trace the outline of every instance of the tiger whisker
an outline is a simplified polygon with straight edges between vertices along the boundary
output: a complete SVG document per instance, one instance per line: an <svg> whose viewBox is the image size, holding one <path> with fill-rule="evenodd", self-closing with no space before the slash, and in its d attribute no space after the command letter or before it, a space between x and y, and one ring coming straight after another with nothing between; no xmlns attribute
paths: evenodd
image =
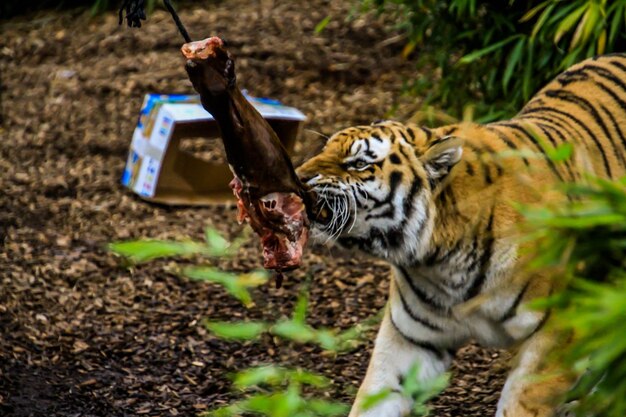
<svg viewBox="0 0 626 417"><path fill-rule="evenodd" d="M318 132L312 129L305 129L305 131L315 134L324 138L329 141L330 137L320 132Z"/></svg>

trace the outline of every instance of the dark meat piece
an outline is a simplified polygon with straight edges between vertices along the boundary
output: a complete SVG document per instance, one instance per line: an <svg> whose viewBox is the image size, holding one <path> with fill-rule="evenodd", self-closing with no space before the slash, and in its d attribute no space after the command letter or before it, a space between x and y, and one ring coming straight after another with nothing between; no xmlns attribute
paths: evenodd
<svg viewBox="0 0 626 417"><path fill-rule="evenodd" d="M238 201L240 223L247 219L254 230L261 237L265 268L287 271L300 265L303 247L308 237L308 220L304 206L312 202L312 197L298 178L287 154L276 134L265 120L245 98L236 84L234 61L219 37L213 37L201 41L186 43L182 48L183 55L187 58L186 69L193 86L200 95L203 107L214 116L219 126L230 166L235 176L231 184Z"/></svg>

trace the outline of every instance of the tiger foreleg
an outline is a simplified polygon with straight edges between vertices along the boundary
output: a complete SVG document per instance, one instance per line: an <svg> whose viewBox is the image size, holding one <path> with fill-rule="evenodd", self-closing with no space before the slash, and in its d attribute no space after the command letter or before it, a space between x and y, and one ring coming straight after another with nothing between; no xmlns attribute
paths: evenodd
<svg viewBox="0 0 626 417"><path fill-rule="evenodd" d="M389 308L387 308L377 336L375 345L365 378L358 392L349 417L400 417L408 415L413 404L413 400L402 395L401 390L403 380L413 364L420 363L418 378L425 380L435 377L446 371L452 357L446 352L441 355L412 343L403 337L394 326L391 321ZM391 393L371 408L364 410L363 405L365 399L383 391L387 390Z"/></svg>
<svg viewBox="0 0 626 417"><path fill-rule="evenodd" d="M560 403L564 395L574 382L573 377L563 372L558 366L553 356L556 349L563 349L563 340L548 329L542 329L529 338L522 346L517 357L516 365L509 374L499 401L496 417L546 417L567 416L558 412Z"/></svg>

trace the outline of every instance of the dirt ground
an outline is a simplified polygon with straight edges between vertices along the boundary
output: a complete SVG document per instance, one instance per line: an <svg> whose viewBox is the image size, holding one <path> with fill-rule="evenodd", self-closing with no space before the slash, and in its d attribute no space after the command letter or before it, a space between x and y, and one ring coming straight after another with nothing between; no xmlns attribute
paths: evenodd
<svg viewBox="0 0 626 417"><path fill-rule="evenodd" d="M383 263L319 246L309 251L303 268L289 275L282 290L268 285L255 291L256 306L248 310L215 285L190 281L163 271L168 262L157 262L130 270L104 248L109 241L138 237L168 238L189 236L201 240L204 226L212 225L232 238L240 233L233 206L192 208L149 205L121 187L119 182L141 101L146 92L192 92L178 53L181 41L166 13L157 10L140 31L117 26L115 14L92 19L83 11L70 11L0 22L0 72L3 124L0 133L0 384L0 416L188 416L234 399L227 375L246 366L271 362L295 365L319 371L335 382L327 397L349 402L365 370L372 342L351 354L329 357L316 348L291 344L267 337L259 343L229 343L210 337L199 322L206 317L225 320L249 318L273 320L291 311L301 280L312 270L310 324L346 328L378 311L385 304L388 269ZM327 135L342 127L388 117L404 118L419 107L415 99L401 95L403 83L415 75L413 64L398 57L404 41L375 15L350 19L351 4L323 0L275 1L230 0L222 3L208 2L185 8L180 16L196 39L215 33L227 38L238 59L239 82L254 95L277 98L310 116L297 149L297 162L313 154L324 142L317 132ZM492 416L506 370L506 355L471 346L458 352L452 385L435 401L435 416ZM258 242L252 239L235 259L218 264L236 272L261 266ZM329 14L332 20L321 34L314 34L315 25Z"/></svg>

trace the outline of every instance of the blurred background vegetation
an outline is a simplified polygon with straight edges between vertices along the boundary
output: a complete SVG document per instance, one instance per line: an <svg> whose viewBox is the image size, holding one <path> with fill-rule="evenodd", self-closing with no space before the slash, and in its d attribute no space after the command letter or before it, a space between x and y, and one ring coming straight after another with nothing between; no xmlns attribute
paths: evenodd
<svg viewBox="0 0 626 417"><path fill-rule="evenodd" d="M405 92L423 98L426 106L433 106L459 119L470 105L476 121L487 121L510 116L516 113L529 98L551 78L574 63L595 55L623 50L626 46L626 0L530 0L344 0L354 2L355 10L362 13L373 11L393 18L396 27L407 40L402 54L416 61L415 79L407 80ZM90 7L93 14L120 7L121 1L109 0L37 0L25 1L10 0L0 3L0 16L9 17L44 9L61 9L81 6ZM330 19L344 19L344 16L327 16L316 30L321 30ZM157 0L144 0L148 11L161 3Z"/></svg>
<svg viewBox="0 0 626 417"><path fill-rule="evenodd" d="M545 0L539 1L497 0L360 0L363 10L374 9L380 13L393 14L398 28L408 37L404 52L406 56L415 56L420 74L429 74L411 80L406 87L414 94L425 97L427 104L432 104L457 117L462 115L468 102L475 106L474 114L482 121L514 115L532 95L555 75L573 64L591 56L625 50L626 43L626 0Z"/></svg>

